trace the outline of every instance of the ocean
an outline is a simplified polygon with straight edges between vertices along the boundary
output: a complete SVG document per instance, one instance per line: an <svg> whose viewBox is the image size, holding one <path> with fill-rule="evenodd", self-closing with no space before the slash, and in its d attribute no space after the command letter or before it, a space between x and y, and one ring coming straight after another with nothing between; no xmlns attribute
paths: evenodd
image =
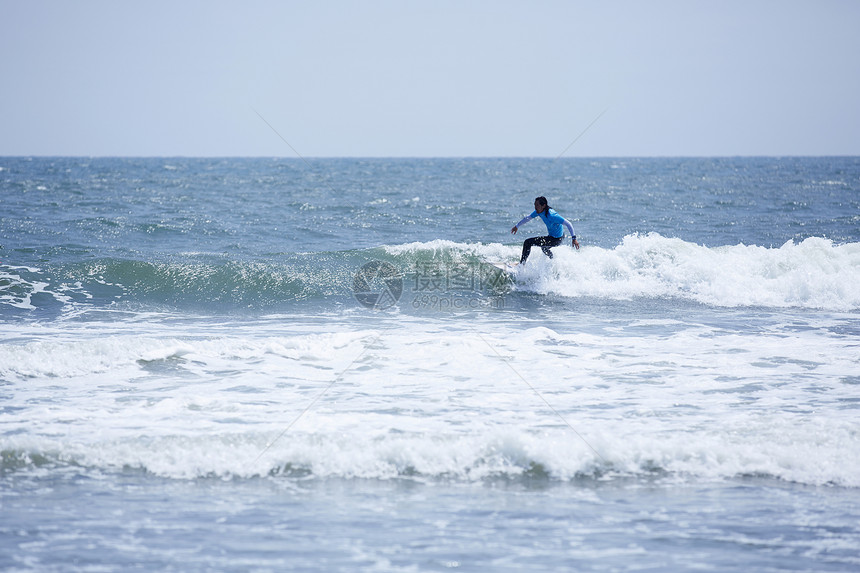
<svg viewBox="0 0 860 573"><path fill-rule="evenodd" d="M401 159L3 157L0 168L0 570L9 571L857 571L860 567L860 157L785 158ZM509 233L539 195L574 225L581 250L564 241L551 260L535 248L523 269L507 274L491 264L517 261L524 238L547 234L539 219Z"/></svg>

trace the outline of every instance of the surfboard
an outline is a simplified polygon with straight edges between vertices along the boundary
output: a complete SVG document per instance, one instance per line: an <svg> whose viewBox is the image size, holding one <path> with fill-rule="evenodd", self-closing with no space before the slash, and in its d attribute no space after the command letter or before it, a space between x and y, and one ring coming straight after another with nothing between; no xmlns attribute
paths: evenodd
<svg viewBox="0 0 860 573"><path fill-rule="evenodd" d="M519 269L519 263L501 262L493 262L492 265L497 268L509 274L515 274Z"/></svg>

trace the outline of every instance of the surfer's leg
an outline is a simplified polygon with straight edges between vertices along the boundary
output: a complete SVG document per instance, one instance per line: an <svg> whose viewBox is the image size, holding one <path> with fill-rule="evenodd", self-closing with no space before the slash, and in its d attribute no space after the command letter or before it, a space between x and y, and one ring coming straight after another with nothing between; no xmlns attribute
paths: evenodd
<svg viewBox="0 0 860 573"><path fill-rule="evenodd" d="M562 242L562 238L557 238L549 236L545 237L541 237L541 243L540 243L543 253L551 259L554 258L550 248L557 246Z"/></svg>
<svg viewBox="0 0 860 573"><path fill-rule="evenodd" d="M542 237L532 237L523 242L523 250L520 263L524 263L528 257L533 246L540 246L545 255L552 259L553 256L549 248L560 245L563 239L549 236Z"/></svg>
<svg viewBox="0 0 860 573"><path fill-rule="evenodd" d="M525 240L523 244L521 259L520 263L524 263L529 256L532 246L536 245L538 238L532 237Z"/></svg>

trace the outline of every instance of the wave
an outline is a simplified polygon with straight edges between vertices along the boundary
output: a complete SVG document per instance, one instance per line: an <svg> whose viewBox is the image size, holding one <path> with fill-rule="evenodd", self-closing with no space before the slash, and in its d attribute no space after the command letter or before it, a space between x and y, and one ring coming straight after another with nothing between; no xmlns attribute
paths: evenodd
<svg viewBox="0 0 860 573"><path fill-rule="evenodd" d="M852 390L857 385L849 335L839 339L814 329L795 337L755 331L714 336L714 329L696 327L660 337L661 352L654 355L654 338L578 332L563 334L544 327L482 333L405 321L397 331L327 330L316 325L291 328L287 322L263 326L259 321L221 326L183 332L175 324L149 325L74 324L72 329L29 324L8 331L13 343L0 345L0 411L6 429L0 436L0 474L139 471L176 479L254 477L459 480L463 481L539 479L564 481L613 477L722 479L743 476L764 476L801 483L860 487L860 446ZM511 373L501 357L517 352L525 368L537 357L544 372L572 372L543 378L539 393L553 405L549 410L522 380L504 381Z"/></svg>
<svg viewBox="0 0 860 573"><path fill-rule="evenodd" d="M860 467L856 458L845 457L846 446L856 443L856 433L850 424L821 423L821 428L799 427L771 420L752 429L729 428L723 431L662 433L659 437L634 432L612 437L587 436L594 450L567 430L489 429L465 433L406 433L392 430L385 433L293 432L279 438L276 432L132 437L87 443L64 442L62 438L10 437L4 440L0 474L63 471L66 467L99 471L139 471L174 479L263 477L312 478L452 480L471 483L492 480L543 479L553 481L632 478L643 479L730 479L740 477L765 477L803 484L860 487Z"/></svg>
<svg viewBox="0 0 860 573"><path fill-rule="evenodd" d="M676 298L719 307L759 306L780 308L793 307L842 311L858 310L860 302L860 243L836 244L825 238L808 238L798 244L790 240L778 248L747 245L709 247L654 233L626 236L619 245L610 249L586 246L576 252L568 247L554 249L555 257L551 260L534 250L527 264L517 272L516 289L521 291L575 298L588 297L617 300L640 298ZM500 245L460 244L443 241L389 247L385 250L398 257L415 257L420 254L465 259L472 257L485 261L517 260L520 248Z"/></svg>
<svg viewBox="0 0 860 573"><path fill-rule="evenodd" d="M170 261L146 261L110 258L41 268L0 266L0 304L20 312L53 309L71 310L91 306L111 306L119 303L229 310L240 308L268 308L282 303L322 297L349 294L348 286L358 265L348 265L348 261L329 253L284 261L235 261L207 256L192 256Z"/></svg>
<svg viewBox="0 0 860 573"><path fill-rule="evenodd" d="M365 264L382 261L392 264L406 288L415 283L415 272L429 272L428 264L434 267L433 273L452 271L452 263L473 270L476 277L468 286L468 290L503 292L502 273L474 256L467 256L464 249L433 250L392 256L386 248L333 252L275 255L264 260L236 260L209 254L190 254L164 261L149 261L109 258L36 268L0 265L0 308L5 307L7 312L22 315L47 311L66 313L97 307L199 310L209 312L283 309L297 303L315 302L356 305L357 277Z"/></svg>
<svg viewBox="0 0 860 573"><path fill-rule="evenodd" d="M677 297L719 307L757 306L772 307L797 307L846 311L860 308L860 242L838 245L827 239L809 238L799 243L789 241L777 248L744 245L707 247L654 234L626 236L622 243L613 250L585 250L581 258L565 257L557 282L542 287L554 292L617 298L640 296L659 297Z"/></svg>
<svg viewBox="0 0 860 573"><path fill-rule="evenodd" d="M788 242L778 248L744 245L709 247L655 234L626 236L615 248L585 246L577 252L568 247L556 248L552 261L536 251L518 274L515 285L507 284L489 263L517 260L520 246L438 240L351 251L276 255L259 260L233 260L218 255L192 254L163 261L105 258L37 268L0 264L0 307L9 313L26 314L30 312L112 306L120 303L212 310L267 309L304 301L352 301L356 274L368 261L383 260L402 272L404 289L420 289L421 279L439 289L483 290L495 296L519 292L623 300L645 297L682 299L720 307L758 306L782 308L789 307L849 311L860 307L860 242L838 245L825 238L808 238L800 243ZM472 278L470 282L451 285L452 276Z"/></svg>

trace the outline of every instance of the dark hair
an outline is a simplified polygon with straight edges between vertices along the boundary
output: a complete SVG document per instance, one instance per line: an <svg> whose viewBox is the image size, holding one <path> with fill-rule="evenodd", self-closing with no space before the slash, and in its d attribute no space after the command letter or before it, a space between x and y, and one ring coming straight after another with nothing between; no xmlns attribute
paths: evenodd
<svg viewBox="0 0 860 573"><path fill-rule="evenodd" d="M548 210L551 208L548 204L547 200L544 196L540 196L535 198L535 201L540 203L541 204L545 207L545 210L548 214Z"/></svg>

